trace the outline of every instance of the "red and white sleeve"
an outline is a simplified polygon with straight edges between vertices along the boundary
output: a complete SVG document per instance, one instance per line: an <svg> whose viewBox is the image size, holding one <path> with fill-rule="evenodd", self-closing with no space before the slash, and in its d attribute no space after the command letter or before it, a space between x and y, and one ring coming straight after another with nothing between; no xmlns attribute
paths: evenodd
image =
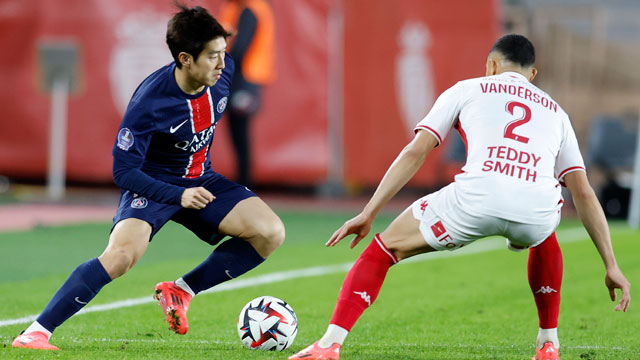
<svg viewBox="0 0 640 360"><path fill-rule="evenodd" d="M463 85L459 81L457 84L448 89L440 95L429 112L415 127L414 132L421 130L427 131L434 135L438 141L439 146L455 124L460 113L461 108Z"/></svg>
<svg viewBox="0 0 640 360"><path fill-rule="evenodd" d="M563 179L565 175L574 171L585 171L584 161L580 152L576 136L568 117L563 118L563 140L560 149L556 158L555 169L555 176L564 187Z"/></svg>

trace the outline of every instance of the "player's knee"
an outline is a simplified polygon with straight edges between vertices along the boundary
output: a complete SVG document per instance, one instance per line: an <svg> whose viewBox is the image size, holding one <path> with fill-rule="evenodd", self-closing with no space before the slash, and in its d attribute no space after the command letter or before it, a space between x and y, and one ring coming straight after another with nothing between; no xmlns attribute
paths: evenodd
<svg viewBox="0 0 640 360"><path fill-rule="evenodd" d="M268 256L276 250L284 242L285 236L285 229L280 219L276 217L276 218L255 225L254 232L251 242L259 249L259 253L264 257Z"/></svg>
<svg viewBox="0 0 640 360"><path fill-rule="evenodd" d="M130 251L122 248L112 248L106 250L99 258L103 266L111 278L114 279L123 275L130 270L133 265L135 264L136 258Z"/></svg>
<svg viewBox="0 0 640 360"><path fill-rule="evenodd" d="M268 224L263 231L263 236L267 243L269 247L273 249L273 251L283 244L285 237L285 229L282 223L279 218L277 218Z"/></svg>

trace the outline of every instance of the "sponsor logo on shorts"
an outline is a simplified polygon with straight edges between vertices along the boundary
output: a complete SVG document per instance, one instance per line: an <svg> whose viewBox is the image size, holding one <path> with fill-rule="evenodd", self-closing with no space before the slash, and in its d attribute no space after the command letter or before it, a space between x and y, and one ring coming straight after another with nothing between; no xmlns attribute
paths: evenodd
<svg viewBox="0 0 640 360"><path fill-rule="evenodd" d="M218 103L216 107L217 112L222 113L226 108L228 99L225 95L225 97L221 98Z"/></svg>
<svg viewBox="0 0 640 360"><path fill-rule="evenodd" d="M139 209L146 208L148 204L148 202L146 198L144 197L137 197L132 200L131 205L132 208Z"/></svg>
<svg viewBox="0 0 640 360"><path fill-rule="evenodd" d="M464 246L464 244L456 244L451 236L447 231L442 222L443 221L438 221L432 225L431 229L435 237L439 244L447 248L451 249L460 248Z"/></svg>
<svg viewBox="0 0 640 360"><path fill-rule="evenodd" d="M131 132L128 128L122 128L119 132L117 138L117 147L123 150L126 151L132 146L134 142L134 138L132 133Z"/></svg>

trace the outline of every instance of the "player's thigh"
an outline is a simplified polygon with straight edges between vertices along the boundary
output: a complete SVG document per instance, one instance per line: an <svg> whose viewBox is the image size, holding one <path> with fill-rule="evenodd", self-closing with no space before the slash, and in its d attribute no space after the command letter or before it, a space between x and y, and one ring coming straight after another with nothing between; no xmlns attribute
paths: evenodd
<svg viewBox="0 0 640 360"><path fill-rule="evenodd" d="M100 256L99 259L102 264L111 277L114 278L121 275L132 267L139 260L146 250L152 233L152 228L150 224L143 220L135 218L127 218L116 223L110 235L107 247Z"/></svg>
<svg viewBox="0 0 640 360"><path fill-rule="evenodd" d="M400 260L422 253L435 251L432 247L427 244L420 230L420 222L413 216L411 206L402 212L399 216L395 218L385 231L380 234L380 238L386 247Z"/></svg>
<svg viewBox="0 0 640 360"><path fill-rule="evenodd" d="M151 225L146 221L135 218L128 218L118 222L114 227L110 235L108 247L106 248L114 248L127 249L136 254L142 252L147 248L152 231Z"/></svg>
<svg viewBox="0 0 640 360"><path fill-rule="evenodd" d="M238 202L234 208L224 217L220 223L219 228L220 233L249 240L253 238L264 239L278 239L280 243L284 240L284 226L281 220L275 213L263 200L258 197L251 197Z"/></svg>

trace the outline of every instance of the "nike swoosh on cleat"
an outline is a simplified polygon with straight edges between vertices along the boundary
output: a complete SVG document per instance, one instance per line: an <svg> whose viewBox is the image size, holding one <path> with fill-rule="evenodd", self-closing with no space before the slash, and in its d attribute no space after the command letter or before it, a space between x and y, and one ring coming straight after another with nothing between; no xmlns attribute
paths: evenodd
<svg viewBox="0 0 640 360"><path fill-rule="evenodd" d="M86 305L88 302L84 302L79 299L79 297L75 297L75 301L79 303L80 304Z"/></svg>
<svg viewBox="0 0 640 360"><path fill-rule="evenodd" d="M234 279L234 277L230 274L229 270L225 270L226 275L231 279Z"/></svg>
<svg viewBox="0 0 640 360"><path fill-rule="evenodd" d="M188 121L188 120L189 119L185 120L177 126L174 128L172 125L170 128L170 133L174 133L183 125Z"/></svg>

